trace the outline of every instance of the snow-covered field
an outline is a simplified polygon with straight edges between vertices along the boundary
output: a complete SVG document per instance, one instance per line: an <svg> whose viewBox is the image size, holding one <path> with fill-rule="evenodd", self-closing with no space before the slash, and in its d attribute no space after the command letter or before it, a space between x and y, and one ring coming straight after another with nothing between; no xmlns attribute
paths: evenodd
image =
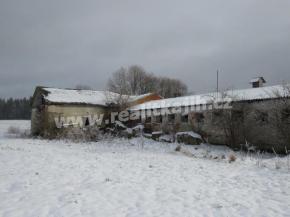
<svg viewBox="0 0 290 217"><path fill-rule="evenodd" d="M180 216L184 217L205 216L290 216L290 172L286 166L287 158L276 159L271 157L259 160L255 158L236 153L237 158L236 162L228 163L228 159L222 159L222 155L229 156L232 152L224 147L217 147L208 145L196 146L184 146L185 154L174 152L176 144L159 143L145 140L143 149L141 139L126 140L118 139L94 143L73 143L66 141L51 141L36 139L7 138L5 134L9 126L17 126L22 129L29 128L29 121L0 121L0 217L13 216L17 217L26 216L68 217L75 216L127 216ZM276 161L281 161L281 169L275 169Z"/></svg>

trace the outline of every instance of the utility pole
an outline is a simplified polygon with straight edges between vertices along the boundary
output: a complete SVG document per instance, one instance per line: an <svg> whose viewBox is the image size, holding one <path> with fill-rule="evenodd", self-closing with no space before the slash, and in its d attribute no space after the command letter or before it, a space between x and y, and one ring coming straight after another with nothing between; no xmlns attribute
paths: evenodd
<svg viewBox="0 0 290 217"><path fill-rule="evenodd" d="M216 90L218 94L219 91L219 69L217 69L217 89Z"/></svg>
<svg viewBox="0 0 290 217"><path fill-rule="evenodd" d="M217 69L217 78L216 76L217 80L216 82L217 82L216 86L216 90L217 94L216 92L217 97L216 95L218 101L219 95L219 69Z"/></svg>

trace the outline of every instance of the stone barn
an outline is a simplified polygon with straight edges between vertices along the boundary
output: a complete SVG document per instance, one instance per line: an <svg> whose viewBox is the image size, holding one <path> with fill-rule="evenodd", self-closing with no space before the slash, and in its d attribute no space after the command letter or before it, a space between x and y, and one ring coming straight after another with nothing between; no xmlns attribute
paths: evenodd
<svg viewBox="0 0 290 217"><path fill-rule="evenodd" d="M199 133L208 142L214 144L226 144L235 148L240 149L242 144L250 144L260 149L272 151L273 147L277 152L285 152L285 147L290 148L290 85L280 85L264 87L256 84L251 89L232 90L196 95L150 101L130 108L130 112L139 112L143 115L141 119L144 124L147 133L161 132L167 134L175 134L179 132L193 131ZM250 82L264 83L264 79L254 79Z"/></svg>
<svg viewBox="0 0 290 217"><path fill-rule="evenodd" d="M32 104L31 129L32 135L37 136L37 135L52 138L54 137L60 129L70 127L78 127L91 126L97 124L102 127L109 122L108 116L112 110L119 110L118 105L120 98L126 100L128 106L139 105L137 104L162 98L159 95L152 93L145 94L140 96L121 96L118 94L106 91L81 90L71 89L64 89L44 87L36 87L33 97Z"/></svg>

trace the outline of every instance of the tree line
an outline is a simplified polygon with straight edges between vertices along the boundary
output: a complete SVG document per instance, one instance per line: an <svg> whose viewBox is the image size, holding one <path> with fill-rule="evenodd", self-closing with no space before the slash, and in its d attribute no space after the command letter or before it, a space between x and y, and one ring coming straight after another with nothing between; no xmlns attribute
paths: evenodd
<svg viewBox="0 0 290 217"><path fill-rule="evenodd" d="M13 99L14 98L5 99L1 99L0 97L0 120L20 120L18 119L29 120L31 117L31 108L30 101L31 103L31 98Z"/></svg>
<svg viewBox="0 0 290 217"><path fill-rule="evenodd" d="M157 93L165 98L176 97L185 95L187 92L187 86L183 82L179 80L166 77L160 77L156 76L152 73L147 72L145 69L140 66L136 65L132 65L127 68L122 67L113 73L112 77L108 80L108 90L114 92L118 93L122 95L140 95L152 92Z"/></svg>

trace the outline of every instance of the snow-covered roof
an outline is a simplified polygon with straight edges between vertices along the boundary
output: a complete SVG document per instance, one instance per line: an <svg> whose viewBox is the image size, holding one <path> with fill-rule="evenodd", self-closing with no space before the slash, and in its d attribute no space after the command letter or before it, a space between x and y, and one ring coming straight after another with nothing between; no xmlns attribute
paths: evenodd
<svg viewBox="0 0 290 217"><path fill-rule="evenodd" d="M103 91L83 90L66 89L50 88L44 88L42 89L49 93L44 97L48 102L57 103L71 103L86 104L101 105L105 106L107 101L107 95L109 94L110 95L115 93L107 93Z"/></svg>
<svg viewBox="0 0 290 217"><path fill-rule="evenodd" d="M172 98L157 100L148 102L131 107L130 110L138 110L151 109L166 108L184 106L188 106L209 104L214 101L218 101L220 102L225 100L240 101L247 101L267 99L276 98L287 95L289 98L290 94L290 87L288 91L288 86L277 85L273 86L266 87L245 89L235 90L229 90L221 93L221 92L218 93L216 92L204 94Z"/></svg>
<svg viewBox="0 0 290 217"><path fill-rule="evenodd" d="M260 81L261 80L264 82L262 83L266 83L265 79L262 77L257 77L252 79L251 78L250 83L255 83Z"/></svg>
<svg viewBox="0 0 290 217"><path fill-rule="evenodd" d="M105 106L109 104L109 103L113 103L120 99L120 95L119 94L107 91L82 90L68 89L64 89L54 88L44 87L43 90L47 92L47 95L43 96L45 100L51 103L55 103L76 104L85 104L98 105ZM121 97L125 99L123 100L127 100L130 102L140 99L148 95L151 93L147 94L146 94L138 96L123 96Z"/></svg>

